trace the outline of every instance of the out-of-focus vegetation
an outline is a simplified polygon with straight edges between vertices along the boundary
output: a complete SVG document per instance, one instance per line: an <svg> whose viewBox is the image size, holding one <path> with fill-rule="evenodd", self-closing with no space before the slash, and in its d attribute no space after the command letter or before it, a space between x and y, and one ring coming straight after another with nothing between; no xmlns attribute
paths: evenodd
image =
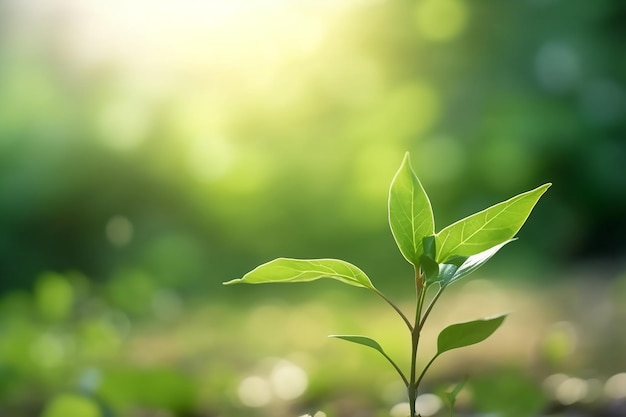
<svg viewBox="0 0 626 417"><path fill-rule="evenodd" d="M0 12L0 414L14 416L295 416L320 410L318 416L401 415L398 390L375 355L325 340L326 333L374 332L393 356L396 337L392 312L364 295L347 295L330 283L313 295L307 286L232 291L219 285L276 256L344 258L361 266L380 288L402 299L412 283L402 279L410 273L397 253L386 222L387 185L405 151L412 151L415 169L441 213L438 227L549 180L555 184L515 242L486 266L469 297L432 316L442 324L513 308L517 311L495 339L480 347L490 355L451 356L428 383L431 392L477 368L458 404L462 409L515 415L544 412L547 403L623 414L626 335L621 326L626 314L625 236L626 188L626 54L626 7L621 0L541 0L472 2L465 0L304 0L160 1L2 0ZM495 386L503 398L532 398L511 409L511 401L489 402ZM364 318L350 308L372 304ZM501 276L503 264L516 271Z"/></svg>

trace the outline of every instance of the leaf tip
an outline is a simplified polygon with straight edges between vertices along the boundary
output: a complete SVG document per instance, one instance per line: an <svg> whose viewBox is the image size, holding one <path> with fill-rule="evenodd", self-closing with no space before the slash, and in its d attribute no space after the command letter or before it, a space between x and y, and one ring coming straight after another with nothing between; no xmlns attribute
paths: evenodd
<svg viewBox="0 0 626 417"><path fill-rule="evenodd" d="M239 283L243 280L241 279L232 279L234 280L227 281L222 283L222 285L230 285Z"/></svg>

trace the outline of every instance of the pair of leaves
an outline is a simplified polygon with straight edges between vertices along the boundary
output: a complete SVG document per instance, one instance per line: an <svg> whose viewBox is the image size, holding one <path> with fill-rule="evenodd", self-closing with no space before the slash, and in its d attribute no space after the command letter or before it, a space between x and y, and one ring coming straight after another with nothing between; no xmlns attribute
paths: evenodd
<svg viewBox="0 0 626 417"><path fill-rule="evenodd" d="M388 211L391 230L398 247L406 260L417 268L422 268L431 282L438 281L446 285L459 279L481 266L513 238L523 225L541 196L550 187L549 183L500 203L458 221L435 233L434 217L430 201L422 185L413 170L407 153L391 184L389 195Z"/></svg>
<svg viewBox="0 0 626 417"><path fill-rule="evenodd" d="M469 256L477 254L511 239L520 229L543 193L550 187L549 183L500 203L451 224L435 234L434 218L429 198L411 166L407 153L391 184L389 195L389 222L393 235L402 254L411 263L418 268L420 257L423 253L423 239L434 234L437 250L436 261L441 263L453 255L462 256Z"/></svg>
<svg viewBox="0 0 626 417"><path fill-rule="evenodd" d="M461 323L451 325L443 329L440 333L437 340L437 352L427 366L430 366L435 359L445 352L455 349L476 344L483 341L493 334L501 325L506 317L506 314L490 318L482 319ZM355 335L331 335L330 337L338 338L374 349L380 353L391 363L402 378L406 385L408 385L407 379L397 366L384 351L380 344L375 340L365 336Z"/></svg>

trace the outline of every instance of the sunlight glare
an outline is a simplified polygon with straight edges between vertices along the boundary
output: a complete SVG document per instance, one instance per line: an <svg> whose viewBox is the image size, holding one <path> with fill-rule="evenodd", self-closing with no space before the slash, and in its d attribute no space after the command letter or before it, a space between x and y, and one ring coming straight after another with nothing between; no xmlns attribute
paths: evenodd
<svg viewBox="0 0 626 417"><path fill-rule="evenodd" d="M65 53L77 68L87 70L104 66L113 67L143 83L156 82L162 86L168 75L193 80L199 77L221 82L226 78L236 78L252 85L263 85L277 76L277 69L293 60L308 56L315 52L324 40L329 25L358 1L301 1L296 3L285 0L233 0L226 2L215 0L183 0L176 2L141 0L132 1L112 0L105 2L94 0L56 0L55 6L68 16L63 29Z"/></svg>

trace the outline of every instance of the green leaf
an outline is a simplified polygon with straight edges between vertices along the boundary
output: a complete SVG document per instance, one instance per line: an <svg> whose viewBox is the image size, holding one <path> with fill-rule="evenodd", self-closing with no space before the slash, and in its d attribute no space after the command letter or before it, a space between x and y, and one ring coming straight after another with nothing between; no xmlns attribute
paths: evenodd
<svg viewBox="0 0 626 417"><path fill-rule="evenodd" d="M389 222L393 236L403 256L414 266L418 268L420 256L423 252L423 238L434 234L434 218L430 202L420 182L411 167L409 153L407 152L398 171L395 175L390 186L388 207L389 215Z"/></svg>
<svg viewBox="0 0 626 417"><path fill-rule="evenodd" d="M468 379L468 376L465 376L451 391L447 391L445 392L445 396L448 402L452 408L454 407L458 394L459 394L463 387L466 383Z"/></svg>
<svg viewBox="0 0 626 417"><path fill-rule="evenodd" d="M434 259L424 254L420 258L420 267L422 271L426 278L426 282L429 284L435 283L435 282L439 281L440 269L440 265L435 262Z"/></svg>
<svg viewBox="0 0 626 417"><path fill-rule="evenodd" d="M409 382L402 371L397 365L384 351L378 342L371 338L365 336L355 335L330 335L329 337L333 338L337 338L368 347L372 348L382 354L393 367L401 378L408 388Z"/></svg>
<svg viewBox="0 0 626 417"><path fill-rule="evenodd" d="M444 264L442 265L442 274L440 274L441 282L444 287L457 281L467 275L473 272L484 264L504 246L517 239L510 239L505 242L488 249L478 254L467 257L460 266ZM451 267L446 269L444 265Z"/></svg>
<svg viewBox="0 0 626 417"><path fill-rule="evenodd" d="M456 384L450 391L442 390L439 392L439 396L445 401L450 409L450 415L452 415L458 394L459 394L464 386L470 378L466 375L463 379Z"/></svg>
<svg viewBox="0 0 626 417"><path fill-rule="evenodd" d="M383 349L378 342L373 339L366 336L354 335L329 335L329 337L334 338L345 340L354 343L372 348L376 350L385 356L386 355Z"/></svg>
<svg viewBox="0 0 626 417"><path fill-rule="evenodd" d="M513 237L521 228L539 199L552 184L548 183L535 189L519 195L456 222L440 231L436 236L437 261L441 263L453 255L469 256L474 255L505 242Z"/></svg>
<svg viewBox="0 0 626 417"><path fill-rule="evenodd" d="M235 279L224 283L226 285L241 283L255 284L266 283L306 282L324 278L328 278L335 279L349 285L371 289L375 288L365 273L357 267L345 261L334 259L317 259L307 260L284 258L279 258L259 266L239 279Z"/></svg>
<svg viewBox="0 0 626 417"><path fill-rule="evenodd" d="M427 284L431 284L439 281L439 264L435 260L436 256L435 237L436 236L432 235L423 238L423 252L420 258L419 266L426 279Z"/></svg>
<svg viewBox="0 0 626 417"><path fill-rule="evenodd" d="M487 319L481 319L468 322L451 325L442 330L438 337L437 344L437 356L447 351L475 344L480 342L486 339L497 330L504 320L507 314Z"/></svg>
<svg viewBox="0 0 626 417"><path fill-rule="evenodd" d="M460 267L468 258L463 256L455 256L448 259L446 263L439 264L439 274L437 280L443 287L450 283L453 279L457 271Z"/></svg>

